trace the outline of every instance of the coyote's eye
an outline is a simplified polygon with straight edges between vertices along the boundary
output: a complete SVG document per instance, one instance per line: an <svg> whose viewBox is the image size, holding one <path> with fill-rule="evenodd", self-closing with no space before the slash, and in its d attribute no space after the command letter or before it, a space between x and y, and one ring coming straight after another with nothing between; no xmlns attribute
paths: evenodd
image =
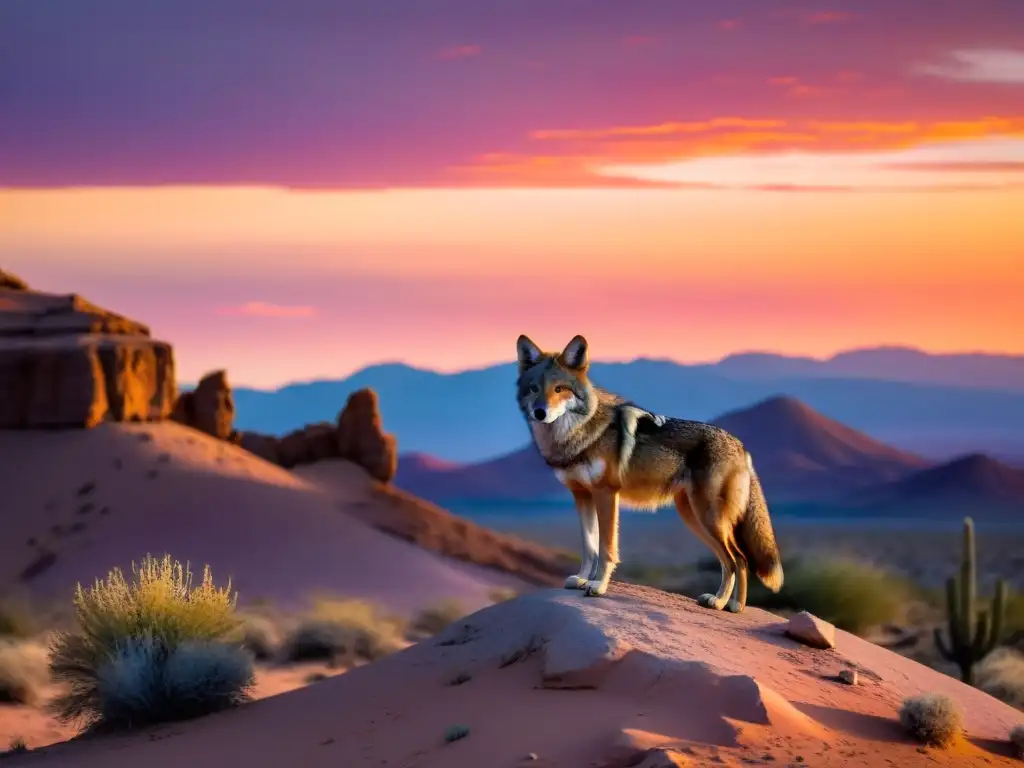
<svg viewBox="0 0 1024 768"><path fill-rule="evenodd" d="M557 386L554 388L554 392L556 393L560 393L563 391L563 387L561 386Z"/></svg>
<svg viewBox="0 0 1024 768"><path fill-rule="evenodd" d="M535 385L531 385L529 388L530 393L531 393L535 394L539 392L539 387Z"/></svg>

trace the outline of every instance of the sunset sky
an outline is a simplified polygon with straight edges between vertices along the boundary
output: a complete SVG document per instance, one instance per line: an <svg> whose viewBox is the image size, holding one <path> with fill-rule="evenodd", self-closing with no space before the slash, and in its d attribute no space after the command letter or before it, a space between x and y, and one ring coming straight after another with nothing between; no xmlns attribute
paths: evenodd
<svg viewBox="0 0 1024 768"><path fill-rule="evenodd" d="M0 263L43 290L72 291L151 325L155 334L174 343L182 380L225 366L235 382L264 386L350 372L369 363L395 359L445 371L511 359L521 332L552 348L583 332L599 359L659 356L692 362L754 349L823 356L847 347L899 342L939 351L1024 351L1024 0L850 0L835 3L756 0L374 0L11 0L0 4Z"/></svg>

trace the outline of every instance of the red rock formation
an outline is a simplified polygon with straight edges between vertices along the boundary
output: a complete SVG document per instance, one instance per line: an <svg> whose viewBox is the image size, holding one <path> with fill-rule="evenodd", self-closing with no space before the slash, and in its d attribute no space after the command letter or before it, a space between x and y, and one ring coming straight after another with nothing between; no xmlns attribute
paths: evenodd
<svg viewBox="0 0 1024 768"><path fill-rule="evenodd" d="M397 469L397 442L394 436L383 432L376 393L370 389L362 389L349 396L345 407L338 415L337 442L340 457L360 464L376 479L382 482L389 482L394 476Z"/></svg>
<svg viewBox="0 0 1024 768"><path fill-rule="evenodd" d="M78 296L48 294L30 290L20 278L0 271L0 392L0 428L89 428L103 421L156 421L167 417L177 396L171 345L152 339L146 326L96 306Z"/></svg>
<svg viewBox="0 0 1024 768"><path fill-rule="evenodd" d="M14 290L28 290L27 284L19 277L11 273L0 269L0 288L8 288Z"/></svg>
<svg viewBox="0 0 1024 768"><path fill-rule="evenodd" d="M194 391L181 394L170 417L174 420L222 440L229 440L234 433L233 426L235 411L234 398L224 370L218 370L204 376Z"/></svg>
<svg viewBox="0 0 1024 768"><path fill-rule="evenodd" d="M394 436L383 432L376 393L366 388L352 394L338 416L337 423L323 422L307 425L280 438L253 432L236 432L233 428L235 409L232 392L225 372L221 370L204 375L195 391L181 394L170 417L181 423L221 439L230 441L268 461L287 468L328 459L342 458L360 465L379 482L389 483L397 470L397 442Z"/></svg>

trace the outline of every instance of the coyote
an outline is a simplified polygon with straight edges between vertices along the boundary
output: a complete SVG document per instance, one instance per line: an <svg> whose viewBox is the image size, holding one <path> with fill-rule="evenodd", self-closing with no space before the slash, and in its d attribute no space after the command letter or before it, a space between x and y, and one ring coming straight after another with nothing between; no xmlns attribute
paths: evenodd
<svg viewBox="0 0 1024 768"><path fill-rule="evenodd" d="M565 588L582 589L587 596L604 595L618 561L618 504L649 511L673 503L685 524L710 548L721 564L721 583L717 594L701 594L697 603L710 609L742 612L747 600L748 562L764 585L776 593L783 584L783 567L764 495L749 453L737 438L714 425L658 416L593 385L588 379L589 357L587 340L577 334L560 353L545 353L524 334L517 341L518 370L517 398L541 456L571 493L580 517L583 545L581 570L566 580Z"/></svg>

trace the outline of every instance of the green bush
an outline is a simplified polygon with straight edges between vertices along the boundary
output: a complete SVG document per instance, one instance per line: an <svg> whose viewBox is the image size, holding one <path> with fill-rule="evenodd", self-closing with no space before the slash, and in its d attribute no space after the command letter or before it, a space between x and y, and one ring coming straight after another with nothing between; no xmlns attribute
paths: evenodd
<svg viewBox="0 0 1024 768"><path fill-rule="evenodd" d="M384 614L375 606L365 601L353 599L319 599L314 605L313 611L302 620L285 641L283 654L288 661L323 661L338 662L358 659L371 661L400 649L403 644L404 622Z"/></svg>
<svg viewBox="0 0 1024 768"><path fill-rule="evenodd" d="M240 640L240 622L235 613L236 599L229 586L222 589L215 586L209 568L204 569L202 582L195 587L190 569L166 556L160 560L147 556L137 568L133 563L133 579L129 583L119 569L112 570L105 581L97 580L91 589L76 589L74 629L56 634L51 647L51 671L55 679L67 684L67 692L56 700L53 707L61 721L84 721L89 726L122 727L199 715L244 701L254 680L251 656L243 649Z"/></svg>
<svg viewBox="0 0 1024 768"><path fill-rule="evenodd" d="M172 649L152 635L127 640L97 669L96 686L100 720L107 726L128 726L185 719L232 707L248 700L248 692L254 681L251 656L240 646L211 641L184 641Z"/></svg>
<svg viewBox="0 0 1024 768"><path fill-rule="evenodd" d="M48 677L46 649L36 643L21 641L0 640L0 704L8 703L15 704L34 704L38 699L41 688L46 684Z"/></svg>
<svg viewBox="0 0 1024 768"><path fill-rule="evenodd" d="M779 594L772 593L750 575L748 605L780 611L807 611L843 630L861 634L870 629L893 621L899 617L913 591L907 581L876 566L850 559L816 557L792 558L784 562L785 580ZM632 580L693 597L705 592L714 592L718 589L720 568L715 558L705 558L685 568L634 566L625 572Z"/></svg>

